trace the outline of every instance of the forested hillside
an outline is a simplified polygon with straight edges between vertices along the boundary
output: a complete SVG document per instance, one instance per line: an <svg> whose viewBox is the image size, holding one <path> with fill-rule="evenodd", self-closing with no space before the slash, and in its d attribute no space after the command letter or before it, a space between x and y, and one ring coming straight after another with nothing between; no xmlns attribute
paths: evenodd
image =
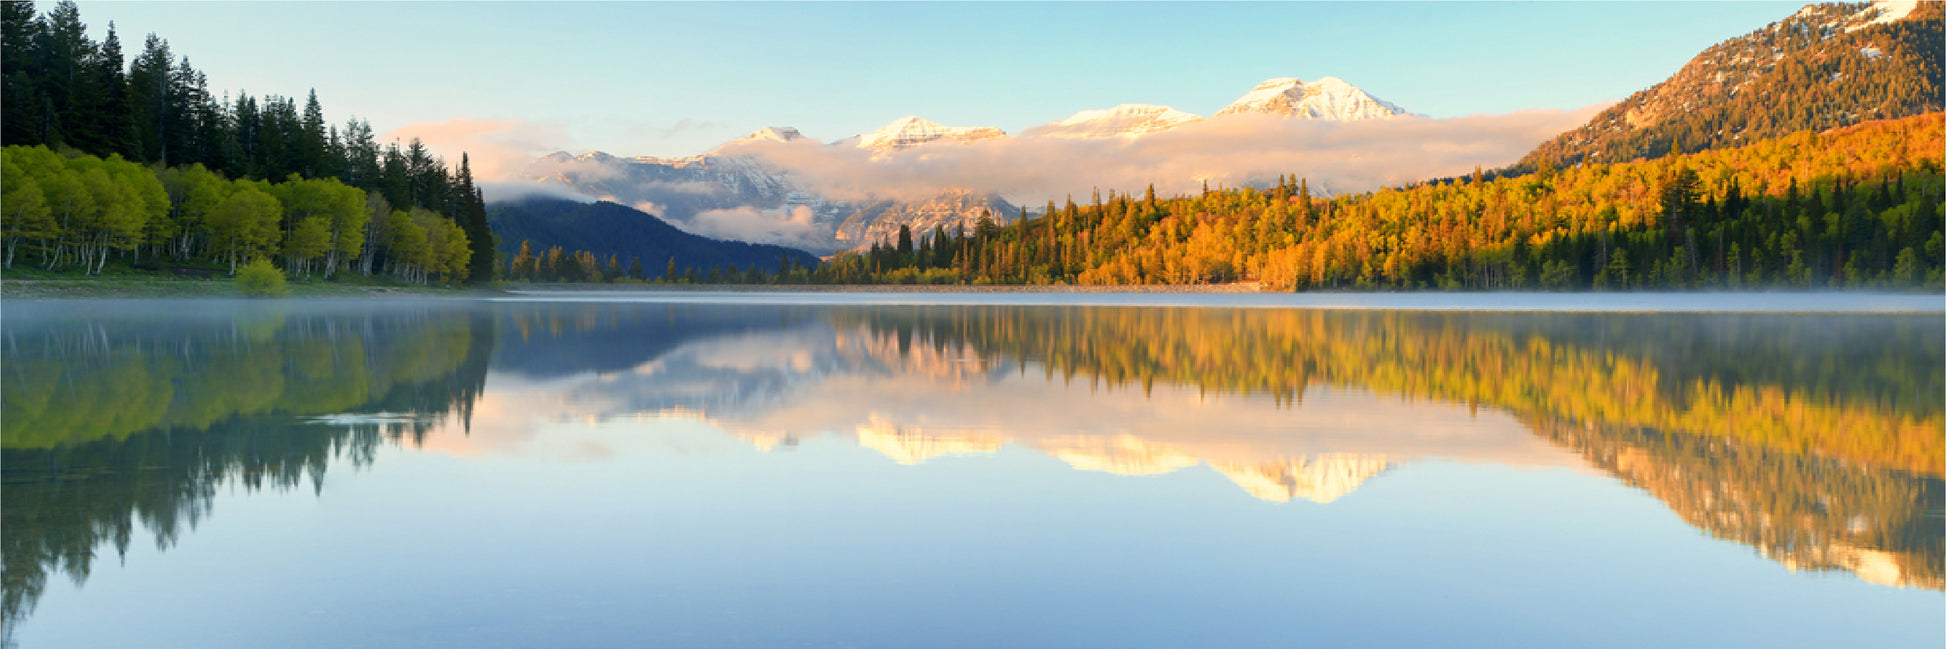
<svg viewBox="0 0 1946 649"><path fill-rule="evenodd" d="M354 267L368 274L388 270L413 281L491 279L494 262L483 200L465 161L453 168L419 142L379 146L368 123L352 118L341 129L328 123L314 91L302 104L295 97L212 94L206 75L153 33L130 62L112 25L102 43L90 40L75 3L63 1L41 16L30 2L0 2L0 74L4 75L4 121L0 121L0 142L9 148L5 226L9 267L18 253L37 254L49 269L75 268L97 273L111 258L130 261L165 259L174 264L223 263L252 258L277 259L294 275L327 275ZM32 148L60 154L52 161ZM133 171L153 168L147 181ZM362 217L348 215L354 202Z"/></svg>
<svg viewBox="0 0 1946 649"><path fill-rule="evenodd" d="M1899 3L1841 3L1810 5L1790 17L1705 50L1668 79L1601 112L1587 124L1539 146L1509 171L1529 174L1544 165L1563 167L1586 161L1608 163L1739 146L1804 130L1824 130L1880 119L1901 118L1942 109L1941 35L1943 10L1940 2L1921 2L1907 14Z"/></svg>
<svg viewBox="0 0 1946 649"><path fill-rule="evenodd" d="M1935 114L1875 122L1824 133L1804 132L1743 147L1620 164L1590 164L1515 178L1474 177L1325 199L1312 196L1303 180L1283 180L1267 191L1245 188L1169 198L1112 194L1083 205L1048 206L1046 216L964 232L921 234L830 261L821 278L838 282L1174 284L1254 280L1276 289L1332 288L1611 289L1792 286L1799 287L1941 286L1943 114Z"/></svg>
<svg viewBox="0 0 1946 649"><path fill-rule="evenodd" d="M502 238L502 251L509 260L508 276L520 279L554 281L611 281L621 277L672 280L686 276L698 281L743 281L743 276L759 271L772 275L786 269L816 267L818 259L806 252L779 246L712 239L684 232L652 215L611 202L584 203L559 199L536 198L492 205L487 213L492 227ZM721 274L727 270L736 273L735 279Z"/></svg>

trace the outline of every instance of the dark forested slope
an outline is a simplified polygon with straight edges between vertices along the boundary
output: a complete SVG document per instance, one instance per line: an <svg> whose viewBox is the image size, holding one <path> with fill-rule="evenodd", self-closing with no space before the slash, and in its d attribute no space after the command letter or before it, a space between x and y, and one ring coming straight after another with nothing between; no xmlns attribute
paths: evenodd
<svg viewBox="0 0 1946 649"><path fill-rule="evenodd" d="M786 261L799 268L816 266L818 258L804 251L772 245L718 240L687 233L652 215L610 202L585 203L553 198L532 198L520 201L491 204L488 210L488 223L500 239L503 253L514 260L513 276L553 280L548 270L550 249L558 247L566 251L585 251L604 264L612 257L626 265L637 259L649 278L663 276L673 260L677 273L715 268L743 271L754 267L774 274ZM573 262L556 259L553 264L558 274L573 280L573 272L562 269ZM531 269L520 267L524 259L537 267Z"/></svg>

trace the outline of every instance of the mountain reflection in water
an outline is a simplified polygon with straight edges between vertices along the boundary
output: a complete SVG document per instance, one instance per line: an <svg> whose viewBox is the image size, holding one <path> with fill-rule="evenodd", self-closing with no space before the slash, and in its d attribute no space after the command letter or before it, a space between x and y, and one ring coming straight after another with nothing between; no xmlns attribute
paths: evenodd
<svg viewBox="0 0 1946 649"><path fill-rule="evenodd" d="M5 323L4 424L4 613L8 629L30 612L51 573L85 581L102 547L125 554L139 524L164 548L182 542L209 511L218 485L318 490L333 459L364 467L386 443L457 452L515 452L535 421L653 416L699 418L764 450L784 450L813 435L842 435L903 465L1023 446L1082 470L1136 476L1207 466L1256 499L1354 506L1354 490L1408 462L1433 460L1602 472L1651 494L1691 525L1797 570L1842 570L1874 583L1946 590L1946 534L1942 530L1942 373L1946 327L1937 317L1512 314L1101 307L839 307L599 303L423 304L134 310L11 308Z"/></svg>

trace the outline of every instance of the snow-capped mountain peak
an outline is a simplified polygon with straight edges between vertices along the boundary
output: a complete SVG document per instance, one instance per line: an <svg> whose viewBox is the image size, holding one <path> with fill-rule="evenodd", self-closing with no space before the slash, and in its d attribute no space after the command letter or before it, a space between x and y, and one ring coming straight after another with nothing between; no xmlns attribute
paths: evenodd
<svg viewBox="0 0 1946 649"><path fill-rule="evenodd" d="M803 135L794 127L783 127L767 126L744 137L745 140L789 142L804 139Z"/></svg>
<svg viewBox="0 0 1946 649"><path fill-rule="evenodd" d="M1296 78L1285 77L1266 80L1214 115L1219 116L1235 114L1266 114L1299 119L1350 121L1391 118L1409 115L1404 109L1373 97L1361 89L1335 77L1326 77L1308 83Z"/></svg>
<svg viewBox="0 0 1946 649"><path fill-rule="evenodd" d="M783 127L767 126L745 136L726 143L710 151L706 156L715 157L734 157L741 156L740 148L748 145L771 142L790 142L806 139L795 127Z"/></svg>
<svg viewBox="0 0 1946 649"><path fill-rule="evenodd" d="M949 127L915 116L906 116L872 132L858 136L857 147L885 151L904 149L942 140L963 143L968 143L1004 137L1006 133L995 127Z"/></svg>
<svg viewBox="0 0 1946 649"><path fill-rule="evenodd" d="M1083 110L1067 118L1033 129L1032 135L1063 138L1083 138L1134 137L1170 129L1199 120L1203 117L1166 106L1146 104L1122 104L1109 109Z"/></svg>

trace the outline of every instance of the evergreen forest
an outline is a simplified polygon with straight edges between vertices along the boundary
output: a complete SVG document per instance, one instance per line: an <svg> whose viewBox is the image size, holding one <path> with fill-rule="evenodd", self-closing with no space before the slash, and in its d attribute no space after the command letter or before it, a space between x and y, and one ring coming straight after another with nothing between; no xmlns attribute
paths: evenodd
<svg viewBox="0 0 1946 649"><path fill-rule="evenodd" d="M368 122L352 118L341 127L328 123L315 91L302 101L287 96L213 95L205 74L156 34L147 35L140 52L128 61L112 22L102 42L90 40L76 4L66 0L40 15L29 2L0 2L0 76L4 76L4 205L5 268L27 259L47 270L99 274L110 262L193 273L217 267L232 273L242 261L272 259L294 276L327 278L342 272L389 275L413 283L491 280L495 256L483 198L465 157L452 166L418 141L379 145Z"/></svg>
<svg viewBox="0 0 1946 649"><path fill-rule="evenodd" d="M880 242L864 253L839 255L816 272L815 279L838 283L922 283L1118 285L1256 282L1275 290L1340 289L1608 290L1795 287L1804 288L1941 287L1943 114L1877 121L1821 133L1808 131L1744 146L1616 164L1586 164L1489 179L1483 174L1327 198L1313 195L1304 179L1284 177L1265 190L1246 187L1164 198L1154 192L1095 195L1083 206L1070 200L1000 227L984 220L971 232L899 233L897 241Z"/></svg>

